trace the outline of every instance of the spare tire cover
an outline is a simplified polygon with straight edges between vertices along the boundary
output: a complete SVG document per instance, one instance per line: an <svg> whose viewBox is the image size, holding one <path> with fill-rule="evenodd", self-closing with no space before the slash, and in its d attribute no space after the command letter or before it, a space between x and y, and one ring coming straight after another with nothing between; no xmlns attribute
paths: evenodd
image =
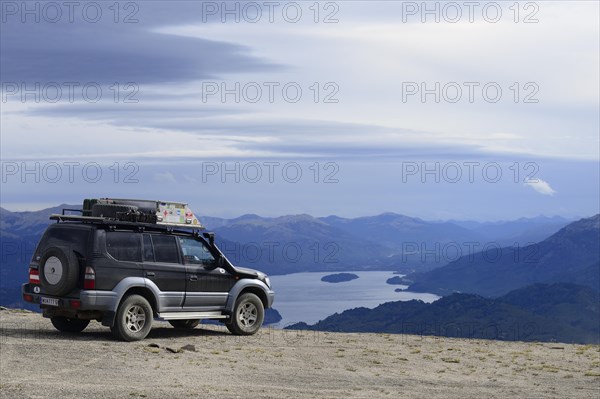
<svg viewBox="0 0 600 399"><path fill-rule="evenodd" d="M39 272L40 278L40 283L45 293L58 296L67 294L73 290L76 286L79 274L79 262L73 251L62 247L49 247L44 251L40 260L40 268Z"/></svg>

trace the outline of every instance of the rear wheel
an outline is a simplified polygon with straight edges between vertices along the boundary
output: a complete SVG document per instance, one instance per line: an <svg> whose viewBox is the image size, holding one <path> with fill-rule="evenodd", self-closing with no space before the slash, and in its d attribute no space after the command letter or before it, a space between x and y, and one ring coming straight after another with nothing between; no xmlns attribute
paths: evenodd
<svg viewBox="0 0 600 399"><path fill-rule="evenodd" d="M131 295L126 297L118 308L114 324L111 328L112 334L117 338L126 341L135 341L144 339L150 331L152 325L153 313L151 306L145 298L139 295Z"/></svg>
<svg viewBox="0 0 600 399"><path fill-rule="evenodd" d="M237 299L231 319L226 325L227 329L233 334L238 335L251 335L256 333L262 325L264 320L264 307L262 302L255 294L247 293L242 295Z"/></svg>
<svg viewBox="0 0 600 399"><path fill-rule="evenodd" d="M77 333L83 331L87 327L91 320L84 320L75 318L59 317L52 317L51 322L56 329L62 332L66 332Z"/></svg>
<svg viewBox="0 0 600 399"><path fill-rule="evenodd" d="M175 328L180 329L193 329L199 325L200 320L171 320L167 322Z"/></svg>

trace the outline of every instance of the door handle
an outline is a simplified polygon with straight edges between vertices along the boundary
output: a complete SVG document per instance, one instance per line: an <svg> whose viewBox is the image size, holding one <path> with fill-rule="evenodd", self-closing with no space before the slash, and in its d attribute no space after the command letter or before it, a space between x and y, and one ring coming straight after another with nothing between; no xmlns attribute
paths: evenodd
<svg viewBox="0 0 600 399"><path fill-rule="evenodd" d="M194 275L193 275L189 277L189 280L192 281L197 281L198 279L198 277Z"/></svg>
<svg viewBox="0 0 600 399"><path fill-rule="evenodd" d="M153 272L146 272L146 276L149 277L154 277L155 275L155 273Z"/></svg>

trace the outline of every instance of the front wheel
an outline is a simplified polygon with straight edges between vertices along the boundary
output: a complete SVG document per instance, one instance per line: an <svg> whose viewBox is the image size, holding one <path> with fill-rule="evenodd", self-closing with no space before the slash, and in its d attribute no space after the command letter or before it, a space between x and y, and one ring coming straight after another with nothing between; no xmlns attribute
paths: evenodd
<svg viewBox="0 0 600 399"><path fill-rule="evenodd" d="M264 320L264 307L262 302L255 294L247 293L242 295L237 299L231 319L231 321L225 324L227 328L233 335L251 335L256 333L260 328Z"/></svg>
<svg viewBox="0 0 600 399"><path fill-rule="evenodd" d="M135 341L144 339L150 331L153 318L153 312L150 304L145 298L139 295L131 295L126 297L118 308L114 324L111 328L112 334L117 338L126 341Z"/></svg>
<svg viewBox="0 0 600 399"><path fill-rule="evenodd" d="M87 327L91 320L84 320L75 318L59 317L51 317L51 322L56 329L62 332L78 333L82 331Z"/></svg>

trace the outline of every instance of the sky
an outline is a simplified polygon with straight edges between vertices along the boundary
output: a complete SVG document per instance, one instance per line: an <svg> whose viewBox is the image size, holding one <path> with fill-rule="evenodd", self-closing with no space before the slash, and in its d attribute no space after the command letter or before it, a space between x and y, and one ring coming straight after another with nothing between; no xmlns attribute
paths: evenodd
<svg viewBox="0 0 600 399"><path fill-rule="evenodd" d="M229 217L252 213L268 216L307 213L317 216L336 215L352 217L392 212L429 219L496 220L543 215L582 217L600 212L599 5L594 1L483 2L309 1L286 2L108 1L79 3L0 1L0 153L2 164L1 206L11 210L31 210L92 197L148 198L189 202L198 214Z"/></svg>

